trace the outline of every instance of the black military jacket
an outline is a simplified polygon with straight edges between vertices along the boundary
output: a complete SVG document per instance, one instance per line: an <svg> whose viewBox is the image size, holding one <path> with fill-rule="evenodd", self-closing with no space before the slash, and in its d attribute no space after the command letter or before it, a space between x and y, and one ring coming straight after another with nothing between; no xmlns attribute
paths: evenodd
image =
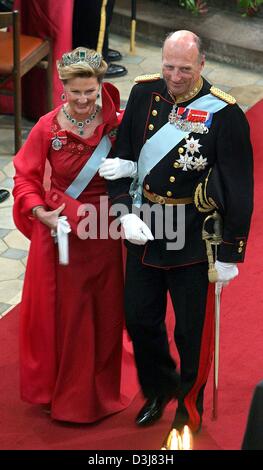
<svg viewBox="0 0 263 470"><path fill-rule="evenodd" d="M216 162L221 177L225 200L225 208L223 216L223 242L218 251L218 259L225 262L243 262L253 205L253 174L252 151L249 134L249 127L244 114L237 104L227 104L223 109L213 114L211 126L207 134L191 132L168 153L150 172L144 180L144 188L158 195L174 198L192 197L198 183ZM117 139L115 155L120 158L137 161L143 144L166 123L174 103L162 78L154 81L145 81L134 86L131 92ZM144 264L162 267L168 267L184 265L207 261L205 242L202 239L202 229L203 221L207 214L198 212L194 204L187 204L185 208L185 242L183 248L167 250L167 236L149 242L144 246L138 246L127 242L127 247L142 258ZM125 203L131 210L132 200L129 194L131 179L123 178L109 183L109 192L114 203ZM203 79L203 85L198 94L187 101L175 104L181 107L185 107L198 98L209 93L211 85ZM188 150L187 143L193 137L196 151L187 155L194 158L188 167L180 163L181 155L185 155ZM178 232L177 219L178 206L173 206L174 216L174 232ZM159 220L152 223L151 229L154 236ZM148 199L143 198L143 202L151 205Z"/></svg>

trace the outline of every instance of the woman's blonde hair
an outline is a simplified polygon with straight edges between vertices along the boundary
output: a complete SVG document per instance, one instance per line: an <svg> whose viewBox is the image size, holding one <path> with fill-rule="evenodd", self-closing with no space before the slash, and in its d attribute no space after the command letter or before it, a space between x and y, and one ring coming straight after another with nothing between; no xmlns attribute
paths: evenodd
<svg viewBox="0 0 263 470"><path fill-rule="evenodd" d="M64 82L70 79L78 77L96 77L100 83L101 82L106 72L108 67L107 63L103 60L102 55L94 50L83 47L78 47L70 52L64 53L61 59L57 61L57 67L59 78Z"/></svg>

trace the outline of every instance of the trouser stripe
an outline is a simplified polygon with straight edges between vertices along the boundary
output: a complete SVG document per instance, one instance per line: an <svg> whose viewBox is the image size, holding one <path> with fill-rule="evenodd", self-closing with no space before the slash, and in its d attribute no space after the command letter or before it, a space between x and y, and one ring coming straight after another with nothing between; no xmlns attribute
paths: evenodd
<svg viewBox="0 0 263 470"><path fill-rule="evenodd" d="M215 294L215 284L209 284L208 289L206 307L205 317L202 335L198 371L196 380L191 389L184 399L184 403L189 415L189 420L188 424L192 431L197 431L200 425L200 415L196 406L198 395L201 389L205 384L207 380L213 358L214 342L214 316Z"/></svg>

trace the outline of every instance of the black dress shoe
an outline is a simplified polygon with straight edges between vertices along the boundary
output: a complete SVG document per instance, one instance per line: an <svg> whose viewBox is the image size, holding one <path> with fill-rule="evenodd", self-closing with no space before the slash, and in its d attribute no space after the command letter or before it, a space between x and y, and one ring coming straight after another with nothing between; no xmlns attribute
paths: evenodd
<svg viewBox="0 0 263 470"><path fill-rule="evenodd" d="M107 72L106 72L105 76L108 78L120 77L125 75L128 73L127 69L123 66L122 65L109 63L108 66Z"/></svg>
<svg viewBox="0 0 263 470"><path fill-rule="evenodd" d="M0 203L5 201L10 195L9 191L4 189L0 189Z"/></svg>
<svg viewBox="0 0 263 470"><path fill-rule="evenodd" d="M169 402L169 399L162 397L155 397L157 398L147 400L146 402L140 411L136 418L136 424L142 426L151 424L158 420L162 415L165 407L168 402Z"/></svg>
<svg viewBox="0 0 263 470"><path fill-rule="evenodd" d="M107 59L109 63L110 62L118 61L122 60L122 55L119 51L112 49L108 49Z"/></svg>

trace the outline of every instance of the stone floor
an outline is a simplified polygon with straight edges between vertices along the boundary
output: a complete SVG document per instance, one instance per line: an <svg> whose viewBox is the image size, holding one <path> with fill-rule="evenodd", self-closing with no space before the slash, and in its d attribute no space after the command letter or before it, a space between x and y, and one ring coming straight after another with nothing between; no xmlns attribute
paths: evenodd
<svg viewBox="0 0 263 470"><path fill-rule="evenodd" d="M15 228L12 218L12 196L0 206L0 317L2 317L12 309L20 300L29 243ZM235 96L238 102L244 111L263 98L263 79L262 74L207 60L204 76L215 85ZM138 41L135 55L129 55L129 43L127 39L113 34L111 40L111 47L120 50L123 54L122 63L128 68L129 74L113 81L120 90L123 106L126 101L136 76L142 74L160 72L160 48L153 45L145 45ZM13 185L13 179L14 172L12 163L13 145L13 117L0 115L0 187L11 190ZM25 138L31 126L30 122L24 120L23 134Z"/></svg>

